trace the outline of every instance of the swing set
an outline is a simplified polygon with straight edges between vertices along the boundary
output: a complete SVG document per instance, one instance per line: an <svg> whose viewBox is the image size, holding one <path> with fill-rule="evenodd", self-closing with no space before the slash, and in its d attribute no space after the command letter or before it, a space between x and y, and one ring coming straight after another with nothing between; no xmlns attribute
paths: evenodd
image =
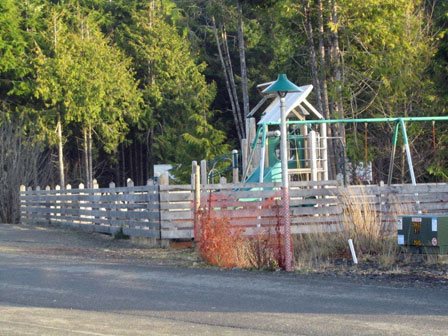
<svg viewBox="0 0 448 336"><path fill-rule="evenodd" d="M412 159L406 127L406 122L432 122L432 142L434 149L436 145L435 122L440 121L448 121L448 116L435 116L431 117L410 117L388 118L371 118L349 119L335 119L303 120L288 120L286 125L299 125L297 126L332 124L351 124L364 123L365 127L364 133L365 141L365 157L367 157L367 153L368 151L366 137L368 137L367 125L370 123L394 123L394 130L392 140L392 150L390 160L388 175L388 185L391 185L392 181L393 170L396 153L396 149L400 130L402 135L403 145L406 153L406 157L412 184L416 186L416 181ZM280 123L276 121L270 121L265 124L266 126L275 125L280 125Z"/></svg>

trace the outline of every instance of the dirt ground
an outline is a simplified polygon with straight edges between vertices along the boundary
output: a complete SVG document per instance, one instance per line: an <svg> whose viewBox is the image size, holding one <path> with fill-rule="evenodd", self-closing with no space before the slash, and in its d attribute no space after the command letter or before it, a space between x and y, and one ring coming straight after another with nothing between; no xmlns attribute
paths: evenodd
<svg viewBox="0 0 448 336"><path fill-rule="evenodd" d="M37 231L46 235L50 233L59 237L52 243L44 245L37 240L31 240L9 243L3 241L0 250L14 249L14 252L20 253L20 243L26 244L26 251L39 255L45 255L52 259L60 255L71 258L94 259L104 259L113 263L114 261L127 262L131 264L150 264L194 268L214 268L201 261L194 248L184 243L171 243L171 247L163 248L152 247L145 239L116 239L108 235L64 228L40 226ZM297 273L326 278L350 279L357 282L378 282L393 286L444 287L448 285L448 264L440 262L435 256L413 255L401 255L398 262L388 267L384 267L374 260L360 260L359 265L353 265L351 261L345 259L331 261L317 267L309 267L296 270ZM30 228L24 225L17 225L23 230Z"/></svg>

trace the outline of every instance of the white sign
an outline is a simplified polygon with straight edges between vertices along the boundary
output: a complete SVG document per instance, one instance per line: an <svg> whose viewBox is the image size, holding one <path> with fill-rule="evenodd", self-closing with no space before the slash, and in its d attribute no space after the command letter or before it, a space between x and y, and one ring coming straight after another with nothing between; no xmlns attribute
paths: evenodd
<svg viewBox="0 0 448 336"><path fill-rule="evenodd" d="M413 217L411 221L414 222L422 222L422 218L418 217Z"/></svg>
<svg viewBox="0 0 448 336"><path fill-rule="evenodd" d="M438 229L438 222L437 218L432 218L432 231L437 231Z"/></svg>
<svg viewBox="0 0 448 336"><path fill-rule="evenodd" d="M403 230L403 220L402 218L398 218L397 225L397 230Z"/></svg>
<svg viewBox="0 0 448 336"><path fill-rule="evenodd" d="M404 235L399 235L397 236L398 240L398 245L404 245Z"/></svg>

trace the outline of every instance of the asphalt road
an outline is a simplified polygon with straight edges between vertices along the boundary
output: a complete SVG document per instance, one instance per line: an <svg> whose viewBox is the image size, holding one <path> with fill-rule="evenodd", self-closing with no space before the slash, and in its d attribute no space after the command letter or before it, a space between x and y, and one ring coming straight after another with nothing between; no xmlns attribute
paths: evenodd
<svg viewBox="0 0 448 336"><path fill-rule="evenodd" d="M75 243L66 237L77 233L61 233L60 229L33 228L24 226L0 225L0 335L254 335L448 335L448 288L393 287L373 282L360 284L347 280L292 274L218 270L165 266L154 263L131 262L127 259L108 259L86 254L68 255L55 248L43 253L42 247L48 246L66 248ZM87 248L95 243L94 239L80 245Z"/></svg>

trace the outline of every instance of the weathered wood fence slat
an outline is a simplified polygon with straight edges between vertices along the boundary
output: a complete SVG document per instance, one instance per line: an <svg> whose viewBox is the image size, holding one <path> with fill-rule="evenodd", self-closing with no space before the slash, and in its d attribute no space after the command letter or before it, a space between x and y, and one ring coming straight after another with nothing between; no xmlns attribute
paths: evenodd
<svg viewBox="0 0 448 336"><path fill-rule="evenodd" d="M281 196L279 183L223 184L197 184L199 195L195 199L195 185L157 185L135 186L131 183L126 187L116 188L112 182L109 188L91 189L84 189L82 185L74 190L69 185L64 189L56 188L52 191L48 188L33 190L22 186L20 193L21 221L28 224L41 223L76 227L113 234L122 228L124 234L159 239L190 239L194 237L195 220L199 221L194 211L195 205L204 213L208 211L214 216L226 218L233 226L242 228L248 235L255 234L261 230L278 228L280 221ZM448 214L448 184L442 183L385 186L381 185L342 187L335 181L319 182L291 182L290 191L290 204L292 233L301 233L324 231L334 231L341 227L344 212L347 202L358 207L368 206L374 209L381 220L383 227L393 230L398 215L423 213Z"/></svg>

